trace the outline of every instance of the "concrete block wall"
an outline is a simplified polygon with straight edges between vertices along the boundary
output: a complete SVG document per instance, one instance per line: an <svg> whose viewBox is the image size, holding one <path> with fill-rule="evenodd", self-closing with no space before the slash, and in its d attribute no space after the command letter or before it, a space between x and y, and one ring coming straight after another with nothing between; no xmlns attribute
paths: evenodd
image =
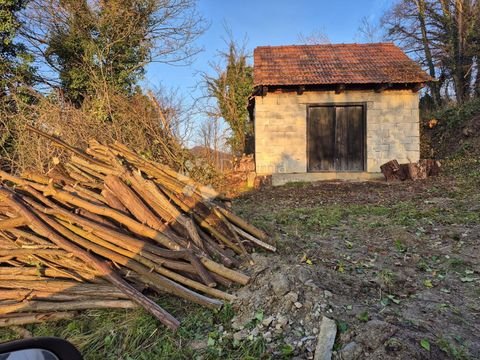
<svg viewBox="0 0 480 360"><path fill-rule="evenodd" d="M418 161L420 152L419 123L419 95L409 90L388 90L378 93L366 91L346 91L340 94L333 92L304 92L301 96L294 92L288 93L268 93L265 97L256 96L255 111L255 156L257 173L262 175L280 173L306 173L307 167L306 131L307 111L307 106L311 104L352 103L366 103L367 118L366 123L366 172L380 172L379 166L392 159L396 159L400 162Z"/></svg>

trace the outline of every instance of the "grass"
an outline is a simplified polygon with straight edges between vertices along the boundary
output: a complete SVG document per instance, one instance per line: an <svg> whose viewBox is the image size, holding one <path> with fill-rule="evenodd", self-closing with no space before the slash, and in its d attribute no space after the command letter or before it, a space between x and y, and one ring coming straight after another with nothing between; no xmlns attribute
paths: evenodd
<svg viewBox="0 0 480 360"><path fill-rule="evenodd" d="M86 360L120 360L177 359L257 359L264 358L265 348L265 343L263 339L247 339L235 344L232 338L224 337L219 328L230 329L230 322L234 314L232 308L228 305L219 311L208 310L170 298L161 300L161 305L182 320L182 324L176 333L168 330L141 309L135 310L91 310L85 312L74 320L26 326L33 336L55 336L69 340L80 349ZM7 329L0 329L0 341L7 341L19 337L13 330ZM195 343L204 344L200 349L191 347Z"/></svg>
<svg viewBox="0 0 480 360"><path fill-rule="evenodd" d="M457 206L453 208L443 209L436 206L429 206L419 207L418 203L411 201L405 201L391 206L367 205L323 205L316 207L274 210L266 213L262 218L255 219L256 225L271 232L279 228L289 235L306 235L314 233L323 233L344 224L348 224L353 227L358 226L383 227L396 225L405 226L445 225L460 224L472 224L480 222L480 213L472 211L467 207Z"/></svg>
<svg viewBox="0 0 480 360"><path fill-rule="evenodd" d="M379 274L379 278L381 282L384 286L385 288L389 289L393 286L395 275L391 270L387 269L382 269Z"/></svg>
<svg viewBox="0 0 480 360"><path fill-rule="evenodd" d="M220 311L212 311L169 297L157 299L161 305L182 321L182 325L176 333L167 330L141 309L125 311L115 310L87 311L74 320L55 323L26 326L33 336L56 336L67 339L79 347L87 360L106 360L121 359L125 360L162 359L267 359L266 342L261 338L244 340L236 343L230 335L226 336L221 328L231 333L231 320L235 314L231 306L226 306ZM456 178L455 188L437 188L433 186L426 191L425 198L446 197L455 200L444 207L418 199L398 202L391 205L365 204L316 204L310 207L299 207L294 203L270 204L245 201L235 205L237 212L246 214L248 219L258 226L277 236L281 234L301 236L306 238L310 235L322 233L339 235L347 227L353 230L344 241L346 251L363 245L360 237L357 242L355 233L363 227L403 227L413 233L428 225L480 224L480 211L470 211L471 204L480 199L478 190L480 182L480 163L477 159L454 158L445 164L445 169ZM439 264L438 259L424 253L417 263L417 268L429 274L433 271L465 272L469 264L457 257L442 259L445 263ZM439 338L437 345L453 359L466 359L465 345ZM411 244L395 236L388 245L399 256L411 252ZM378 272L379 281L387 288L392 287L396 280L394 272L385 268ZM0 342L20 337L14 330L0 329ZM339 260L337 270L342 273L351 262ZM286 345L280 352L287 359L292 349ZM368 321L369 315L366 311L360 315L361 321ZM306 184L292 185L287 188L306 187ZM457 240L454 233L451 239Z"/></svg>
<svg viewBox="0 0 480 360"><path fill-rule="evenodd" d="M452 359L457 360L466 360L471 359L470 354L469 356L468 352L463 345L464 344L459 344L457 345L450 341L444 337L440 337L436 342L437 346L444 352ZM462 341L457 340L457 342L461 342Z"/></svg>
<svg viewBox="0 0 480 360"><path fill-rule="evenodd" d="M477 99L467 102L461 106L452 106L438 111L432 114L434 118L438 118L445 122L447 128L452 129L461 126L465 122L474 116L480 113L480 99Z"/></svg>

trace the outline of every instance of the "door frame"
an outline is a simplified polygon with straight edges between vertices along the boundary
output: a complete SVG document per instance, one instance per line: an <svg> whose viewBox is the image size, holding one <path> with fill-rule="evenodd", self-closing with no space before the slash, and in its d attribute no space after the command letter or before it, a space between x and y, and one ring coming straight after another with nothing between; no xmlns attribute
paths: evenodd
<svg viewBox="0 0 480 360"><path fill-rule="evenodd" d="M342 172L349 173L347 172L358 173L365 172L367 167L367 102L330 102L328 103L310 103L306 104L306 169L307 173L325 173ZM310 108L319 107L335 107L338 106L362 106L363 138L363 170L319 170L313 171L309 169L309 122Z"/></svg>

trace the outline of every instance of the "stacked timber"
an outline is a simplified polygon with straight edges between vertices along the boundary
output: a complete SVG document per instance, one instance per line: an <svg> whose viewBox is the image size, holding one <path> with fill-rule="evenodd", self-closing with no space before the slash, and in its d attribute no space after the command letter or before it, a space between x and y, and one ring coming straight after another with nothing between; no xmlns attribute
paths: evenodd
<svg viewBox="0 0 480 360"><path fill-rule="evenodd" d="M422 159L417 162L413 163L413 162L403 164L399 164L397 160L392 160L380 166L381 171L387 181L393 181L416 180L425 179L431 176L438 176L440 169L440 162L435 160L429 159Z"/></svg>
<svg viewBox="0 0 480 360"><path fill-rule="evenodd" d="M117 143L106 146L92 140L85 152L79 150L34 128L29 128L72 153L67 162L56 161L55 167L46 174L28 173L16 176L0 171L0 326L14 325L70 318L79 310L97 308L129 308L140 305L172 330L179 326L178 320L145 295L143 290L149 289L159 293L167 293L210 308L218 308L235 297L224 290L232 285L248 283L250 278L236 268L255 247L275 252L266 234L222 206L217 192L161 164L146 160L124 145Z"/></svg>

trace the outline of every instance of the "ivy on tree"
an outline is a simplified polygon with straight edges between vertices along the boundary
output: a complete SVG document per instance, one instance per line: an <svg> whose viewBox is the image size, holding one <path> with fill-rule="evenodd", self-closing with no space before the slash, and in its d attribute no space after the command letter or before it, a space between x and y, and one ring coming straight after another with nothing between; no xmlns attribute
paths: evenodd
<svg viewBox="0 0 480 360"><path fill-rule="evenodd" d="M27 0L0 0L0 97L11 101L7 95L15 88L19 88L25 84L32 82L33 70L30 65L31 59L24 45L15 42L18 30L21 24L18 18L18 14L27 4Z"/></svg>
<svg viewBox="0 0 480 360"><path fill-rule="evenodd" d="M221 54L224 62L222 66L216 68L217 76L203 76L206 83L208 96L216 100L216 112L213 116L218 116L224 119L228 124L231 130L231 135L228 140L228 142L234 154L239 155L245 153L247 139L253 135L253 127L249 120L249 114L247 109L249 98L253 91L253 68L247 62L248 57L244 50L240 48L231 40L228 52Z"/></svg>

